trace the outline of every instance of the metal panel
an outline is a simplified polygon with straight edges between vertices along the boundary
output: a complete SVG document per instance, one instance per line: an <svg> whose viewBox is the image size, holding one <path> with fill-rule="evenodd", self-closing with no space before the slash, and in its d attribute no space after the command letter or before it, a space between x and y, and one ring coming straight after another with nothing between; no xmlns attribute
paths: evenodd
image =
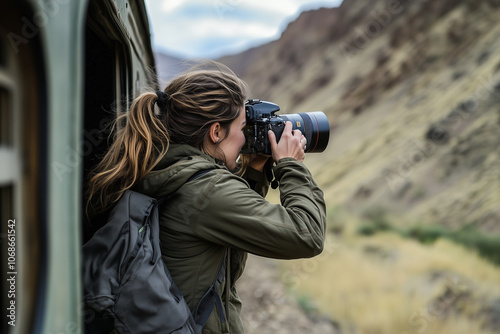
<svg viewBox="0 0 500 334"><path fill-rule="evenodd" d="M19 173L19 165L16 153L13 149L1 148L0 146L0 159L1 165L0 172L0 186L2 186L13 183L13 180L16 180L19 176L18 171Z"/></svg>
<svg viewBox="0 0 500 334"><path fill-rule="evenodd" d="M56 15L52 16L40 30L44 47L45 68L47 73L48 135L48 172L47 179L49 191L47 195L48 233L49 246L48 251L47 286L43 320L43 327L36 329L43 333L70 333L79 332L82 327L80 315L80 236L81 166L81 157L78 153L81 145L83 76L83 47L84 23L87 1L60 1ZM50 5L55 2L39 2L39 11L48 13Z"/></svg>
<svg viewBox="0 0 500 334"><path fill-rule="evenodd" d="M0 186L9 197L21 230L23 248L19 253L23 268L23 281L39 280L38 289L30 282L31 289L24 289L24 298L30 302L38 298L35 310L18 314L25 317L20 325L10 329L12 333L82 333L80 271L82 183L84 151L83 125L84 67L84 39L88 1L52 0L21 0L1 9L21 8L27 12L17 12L11 19L20 27L16 32L22 42L16 46L16 58L22 67L24 58L34 56L28 53L37 50L36 58L39 63L30 67L30 72L43 72L43 82L30 84L28 78L19 85L23 88L15 91L17 98L7 103L23 102L8 107L9 111L1 116L2 124L15 123L24 131L20 142L21 133L15 126L2 128L2 137L8 138L0 143ZM120 45L120 52L116 52L117 68L122 72L120 78L121 86L116 88L117 96L128 99L133 98L132 82L137 76L140 89L155 82L148 68L154 65L146 12L142 0L90 0L104 8L95 19L98 25L106 22L105 32L109 33L111 42ZM6 53L0 49L0 82L7 90L11 90L13 76L5 74ZM24 143L35 144L37 139L43 140L43 144L31 145L31 150L20 146ZM34 250L40 252L41 264L34 265L38 258L32 254ZM15 74L16 80L24 76ZM18 113L12 111L18 109L23 111Z"/></svg>

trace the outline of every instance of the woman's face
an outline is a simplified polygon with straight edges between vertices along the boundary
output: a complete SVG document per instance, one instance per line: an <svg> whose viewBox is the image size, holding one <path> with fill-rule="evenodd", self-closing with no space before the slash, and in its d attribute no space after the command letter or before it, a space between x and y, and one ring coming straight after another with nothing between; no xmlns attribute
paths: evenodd
<svg viewBox="0 0 500 334"><path fill-rule="evenodd" d="M230 125L229 129L229 134L221 141L219 145L219 149L223 151L225 158L225 163L227 168L232 171L236 168L236 161L242 148L245 143L245 136L243 130L246 124L246 116L245 109L243 106L240 111L239 115Z"/></svg>

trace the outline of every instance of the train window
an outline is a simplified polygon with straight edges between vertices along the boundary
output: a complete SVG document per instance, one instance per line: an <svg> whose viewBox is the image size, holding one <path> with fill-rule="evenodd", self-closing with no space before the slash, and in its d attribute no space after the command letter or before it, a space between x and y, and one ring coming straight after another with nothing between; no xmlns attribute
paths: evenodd
<svg viewBox="0 0 500 334"><path fill-rule="evenodd" d="M19 166L18 157L16 153L19 148L15 146L13 135L16 127L14 118L15 112L20 110L13 110L12 103L15 79L9 66L5 45L5 40L0 39L0 220L0 255L1 253L0 264L1 271L0 276L3 283L9 278L14 276L17 281L17 274L10 275L10 273L17 271L16 262L20 258L12 256L19 247L14 248L12 243L18 236L14 235L15 231L12 227L15 225L16 211L16 195L19 191L20 179L17 171ZM10 292L8 284L2 285L0 301L2 311L0 313L3 319L8 319L8 308L14 296ZM3 322L0 328L2 333L8 333L8 322Z"/></svg>
<svg viewBox="0 0 500 334"><path fill-rule="evenodd" d="M45 166L43 152L45 152L45 124L44 111L46 107L43 60L40 44L39 35L32 37L28 43L16 44L9 35L23 36L23 22L18 18L33 17L32 7L25 1L12 1L2 3L0 14L0 192L1 274L1 304L0 317L4 320L0 326L0 333L31 333L37 317L45 311L38 306L45 302L42 293L45 286L44 275L46 247L46 218L41 196L46 190L44 180ZM9 307L15 301L16 306L15 315L15 328L7 322L12 320ZM9 293L12 286L4 282L14 277L16 293ZM15 261L10 257L15 251ZM12 252L8 247L14 248ZM15 247L10 246L15 242Z"/></svg>
<svg viewBox="0 0 500 334"><path fill-rule="evenodd" d="M8 221L14 217L13 206L14 186L15 178L13 168L12 168L14 161L12 161L14 154L12 143L11 130L13 125L11 117L11 112L8 107L8 96L7 91L4 87L0 87L0 180L0 233L1 239L0 243L1 247L0 252L1 256L0 263L1 272L0 276L3 283L7 278L4 273L9 272L8 267L9 266L8 247L9 228ZM3 288L5 286L2 284L1 308L2 310L1 314L4 315L10 301L8 297L8 290ZM7 333L7 322L2 322L2 333ZM4 318L9 314L5 314Z"/></svg>
<svg viewBox="0 0 500 334"><path fill-rule="evenodd" d="M119 29L115 31L109 27L116 27L114 22L107 22L110 18L107 13L108 9L103 1L90 0L88 8L85 36L85 77L83 146L84 157L83 172L83 189L86 189L86 183L89 177L89 172L93 169L103 156L111 143L112 138L108 138L110 133L111 124L115 119L117 114L126 109L129 98L130 82L129 54L127 52L129 43L125 36L121 37ZM94 231L89 227L87 214L82 215L83 223L83 241L87 241ZM85 213L85 198L83 198L83 213Z"/></svg>
<svg viewBox="0 0 500 334"><path fill-rule="evenodd" d="M84 173L87 174L90 169L98 162L98 157L104 153L107 147L106 133L107 125L114 116L114 112L116 96L115 82L114 78L115 72L115 53L112 47L91 29L87 26L86 35L85 87L84 104L84 111L83 152L87 153L84 162Z"/></svg>
<svg viewBox="0 0 500 334"><path fill-rule="evenodd" d="M10 272L9 267L8 237L9 233L9 220L13 218L13 185L0 185L0 217L2 224L0 224L1 241L0 244L1 248L0 253L2 255L0 259L0 265L2 272L0 275L4 283L7 278L4 273ZM7 287L2 283L2 287L1 291L2 295L0 298L1 302L0 303L2 310L0 313L2 316L2 320L6 319L7 315L5 311L9 306L10 301ZM0 332L4 333L8 333L8 325L7 321L2 321L0 328Z"/></svg>
<svg viewBox="0 0 500 334"><path fill-rule="evenodd" d="M84 155L83 185L84 189L87 181L89 173L103 155L108 147L109 124L114 118L116 105L115 68L115 51L101 36L88 26L86 27L85 49L85 83L84 106L84 125L82 142ZM84 222L83 227L83 241L85 242L93 232L86 220L88 215L84 214L82 218ZM85 202L86 198L83 198L83 208L86 209Z"/></svg>
<svg viewBox="0 0 500 334"><path fill-rule="evenodd" d="M125 52L121 49L117 49L117 53L116 57L117 61L117 67L116 71L117 79L117 85L119 100L118 99L117 109L118 113L128 109L128 103L130 98L128 95L128 82L129 76L127 75L129 68L127 61L125 57Z"/></svg>
<svg viewBox="0 0 500 334"><path fill-rule="evenodd" d="M5 47L2 42L1 44L0 42L0 67L2 67L6 66L6 56Z"/></svg>
<svg viewBox="0 0 500 334"><path fill-rule="evenodd" d="M9 107L10 103L10 99L7 91L4 87L0 87L0 146L12 146L12 114ZM0 72L0 82L1 80L2 72Z"/></svg>
<svg viewBox="0 0 500 334"><path fill-rule="evenodd" d="M6 243L7 242L3 242L5 237L8 233L7 232L7 221L13 218L13 201L12 203L13 195L13 185L4 185L0 187L0 209L1 221L6 223L2 224L1 223L2 247L2 254L7 254ZM2 269L7 269L7 263L2 263ZM7 258L3 255L0 261L4 262ZM1 296L5 297L5 294Z"/></svg>

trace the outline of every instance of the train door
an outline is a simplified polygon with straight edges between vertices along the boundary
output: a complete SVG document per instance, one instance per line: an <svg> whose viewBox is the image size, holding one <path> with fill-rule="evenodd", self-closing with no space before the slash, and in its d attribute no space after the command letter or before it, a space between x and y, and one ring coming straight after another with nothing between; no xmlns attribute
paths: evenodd
<svg viewBox="0 0 500 334"><path fill-rule="evenodd" d="M112 125L118 113L126 110L131 88L131 77L130 52L126 36L117 26L113 26L111 10L109 3L91 0L88 6L85 30L85 73L82 140L83 166L82 189L85 189L85 185L88 180L89 173L106 151L113 140L109 137ZM87 219L85 197L83 195L82 201L83 242L87 241L94 231L94 228L90 228Z"/></svg>
<svg viewBox="0 0 500 334"><path fill-rule="evenodd" d="M79 1L57 0L19 0L2 2L0 13L0 281L0 332L12 334L23 333L82 333L81 293L80 271L80 256L84 207L83 191L89 170L94 166L108 147L109 124L144 87L154 87L156 79L148 69L154 65L147 14L143 0L89 0Z"/></svg>

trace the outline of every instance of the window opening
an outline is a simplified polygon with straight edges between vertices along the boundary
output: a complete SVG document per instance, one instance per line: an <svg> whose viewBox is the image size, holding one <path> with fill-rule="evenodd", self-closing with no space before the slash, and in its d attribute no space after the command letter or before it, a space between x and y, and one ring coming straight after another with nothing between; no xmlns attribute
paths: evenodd
<svg viewBox="0 0 500 334"><path fill-rule="evenodd" d="M13 146L13 135L12 130L13 126L12 119L12 113L10 99L7 89L4 87L0 87L0 146ZM0 72L0 76L2 75Z"/></svg>

